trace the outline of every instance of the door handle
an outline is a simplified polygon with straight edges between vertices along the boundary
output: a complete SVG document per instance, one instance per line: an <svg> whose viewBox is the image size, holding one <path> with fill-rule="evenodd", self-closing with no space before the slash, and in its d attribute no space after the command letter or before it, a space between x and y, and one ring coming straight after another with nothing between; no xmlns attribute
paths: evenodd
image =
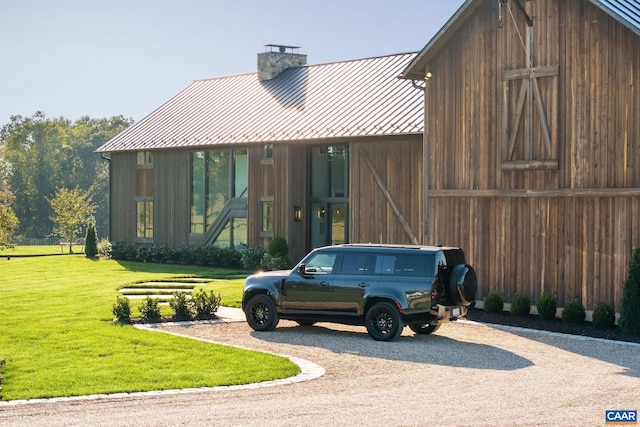
<svg viewBox="0 0 640 427"><path fill-rule="evenodd" d="M368 286L368 283L364 282L361 282L358 286L362 288L364 288Z"/></svg>
<svg viewBox="0 0 640 427"><path fill-rule="evenodd" d="M318 284L321 286L328 286L329 284L329 283L325 281L322 281Z"/></svg>

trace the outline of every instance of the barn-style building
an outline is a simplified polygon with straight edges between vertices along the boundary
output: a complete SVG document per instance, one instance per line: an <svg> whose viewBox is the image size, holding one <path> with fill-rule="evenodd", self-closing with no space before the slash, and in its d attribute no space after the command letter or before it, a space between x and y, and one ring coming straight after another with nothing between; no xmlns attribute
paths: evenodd
<svg viewBox="0 0 640 427"><path fill-rule="evenodd" d="M463 247L477 270L484 294L492 290L504 292L507 302L516 291L525 291L536 301L542 292L551 292L561 305L577 297L589 310L601 301L619 308L628 264L634 248L640 247L640 7L636 0L467 0L402 73L402 77L424 87L424 197L425 227L422 241L454 244Z"/></svg>
<svg viewBox="0 0 640 427"><path fill-rule="evenodd" d="M210 245L264 247L276 236L284 237L289 245L291 259L296 261L314 247L347 242L414 243L420 240L422 222L422 161L423 93L407 81L396 78L416 55L412 53L308 66L296 47L267 45L266 51L258 55L258 72L196 81L140 121L109 141L98 150L110 159L110 241L147 245L180 247Z"/></svg>

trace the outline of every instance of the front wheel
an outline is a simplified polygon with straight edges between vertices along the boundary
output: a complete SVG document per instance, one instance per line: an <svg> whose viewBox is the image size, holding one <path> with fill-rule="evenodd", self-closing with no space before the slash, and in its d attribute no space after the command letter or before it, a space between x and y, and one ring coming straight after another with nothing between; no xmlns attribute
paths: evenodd
<svg viewBox="0 0 640 427"><path fill-rule="evenodd" d="M381 341L390 341L400 335L404 326L399 311L391 303L385 302L380 302L373 305L367 312L365 318L365 323L369 334L374 340Z"/></svg>
<svg viewBox="0 0 640 427"><path fill-rule="evenodd" d="M413 332L417 334L424 335L430 334L436 331L440 328L441 324L440 323L437 323L433 324L413 324L409 325L410 328Z"/></svg>
<svg viewBox="0 0 640 427"><path fill-rule="evenodd" d="M276 311L275 304L271 298L263 294L259 294L252 297L248 302L245 308L245 313L248 324L253 329L257 331L269 331L275 329L279 321L279 317Z"/></svg>

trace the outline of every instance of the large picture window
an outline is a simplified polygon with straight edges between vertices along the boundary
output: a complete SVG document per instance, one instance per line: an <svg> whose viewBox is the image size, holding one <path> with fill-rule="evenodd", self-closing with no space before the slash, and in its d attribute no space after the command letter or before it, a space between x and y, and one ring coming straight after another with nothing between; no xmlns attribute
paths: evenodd
<svg viewBox="0 0 640 427"><path fill-rule="evenodd" d="M226 149L192 152L191 157L191 213L190 230L192 234L200 235L215 234L207 237L222 245L234 244L235 240L229 237L233 233L233 229L228 229L231 219L238 218L246 218L246 209L238 209L238 204L233 201L248 198L248 152L246 148L238 149ZM230 233L224 230L232 230Z"/></svg>

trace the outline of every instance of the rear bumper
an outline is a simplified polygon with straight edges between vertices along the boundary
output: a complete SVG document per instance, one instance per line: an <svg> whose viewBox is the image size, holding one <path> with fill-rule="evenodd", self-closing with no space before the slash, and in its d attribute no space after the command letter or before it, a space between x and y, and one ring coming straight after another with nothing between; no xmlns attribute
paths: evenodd
<svg viewBox="0 0 640 427"><path fill-rule="evenodd" d="M464 306L446 306L439 304L437 306L437 310L432 310L432 314L437 318L438 322L445 322L459 318L465 316L467 312L467 308Z"/></svg>

